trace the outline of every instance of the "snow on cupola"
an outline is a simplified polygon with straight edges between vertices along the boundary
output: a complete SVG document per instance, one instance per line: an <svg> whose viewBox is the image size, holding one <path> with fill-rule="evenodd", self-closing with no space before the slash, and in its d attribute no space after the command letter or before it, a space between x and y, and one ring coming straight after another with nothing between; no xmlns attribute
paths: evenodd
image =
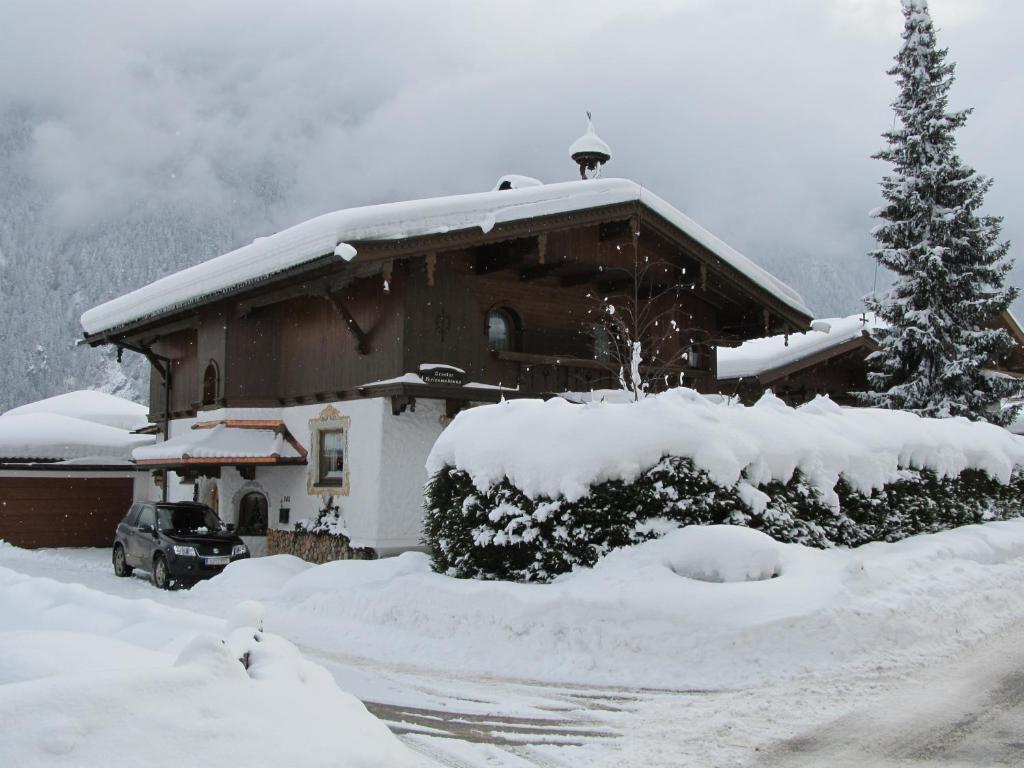
<svg viewBox="0 0 1024 768"><path fill-rule="evenodd" d="M610 160L611 154L610 147L596 133L592 120L591 114L588 110L587 115L587 131L570 146L569 151L572 160L580 166L581 179L596 178L600 176L601 166Z"/></svg>

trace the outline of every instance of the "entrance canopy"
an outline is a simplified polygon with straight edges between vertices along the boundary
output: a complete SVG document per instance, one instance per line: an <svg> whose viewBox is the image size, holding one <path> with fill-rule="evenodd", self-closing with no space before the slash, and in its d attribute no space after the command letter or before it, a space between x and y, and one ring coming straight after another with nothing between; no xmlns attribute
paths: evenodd
<svg viewBox="0 0 1024 768"><path fill-rule="evenodd" d="M258 465L306 465L307 451L291 434L282 420L225 419L197 423L186 433L156 444L135 449L132 454L134 462L139 465L172 469L180 467Z"/></svg>

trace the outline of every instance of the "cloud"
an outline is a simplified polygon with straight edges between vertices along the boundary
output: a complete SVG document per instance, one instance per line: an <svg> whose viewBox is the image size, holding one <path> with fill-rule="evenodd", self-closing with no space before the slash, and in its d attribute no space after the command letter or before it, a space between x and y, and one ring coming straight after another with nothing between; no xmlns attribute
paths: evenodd
<svg viewBox="0 0 1024 768"><path fill-rule="evenodd" d="M487 189L500 174L518 171L553 181L574 176L565 148L583 129L583 110L590 108L615 155L606 172L643 182L751 256L766 262L832 313L872 287L866 212L878 204L877 182L885 166L869 159L891 119L892 85L885 73L900 41L899 5L891 0L705 0L636 3L528 0L511 5L448 0L426 3L155 0L151 2L8 0L0 40L0 92L0 114L30 114L31 135L23 159L32 182L45 192L58 222L66 228L103 227L143 210L203 211L229 220L253 237L331 208L402 198ZM1015 150L1021 115L1022 67L1014 33L1024 21L1024 10L1009 1L932 0L933 13L961 70L953 102L978 108L961 138L965 160L996 179L989 209L1007 215L1006 235L1024 237L1024 221L1008 218L1024 207L1024 161ZM807 285L808 275L851 275L842 286Z"/></svg>

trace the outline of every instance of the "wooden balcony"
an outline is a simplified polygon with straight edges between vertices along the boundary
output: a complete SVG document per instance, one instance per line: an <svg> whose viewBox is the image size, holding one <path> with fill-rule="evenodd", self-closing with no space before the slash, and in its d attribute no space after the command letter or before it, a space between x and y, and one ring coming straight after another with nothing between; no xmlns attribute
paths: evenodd
<svg viewBox="0 0 1024 768"><path fill-rule="evenodd" d="M549 395L565 392L582 392L600 389L617 389L619 385L619 372L608 363L593 359L515 352L499 352L494 354L508 372L511 386L517 386L521 394ZM674 381L670 381L669 386L677 382L680 373L688 386L702 390L715 382L711 372L684 366L672 366L666 372ZM655 389L664 389L655 385Z"/></svg>

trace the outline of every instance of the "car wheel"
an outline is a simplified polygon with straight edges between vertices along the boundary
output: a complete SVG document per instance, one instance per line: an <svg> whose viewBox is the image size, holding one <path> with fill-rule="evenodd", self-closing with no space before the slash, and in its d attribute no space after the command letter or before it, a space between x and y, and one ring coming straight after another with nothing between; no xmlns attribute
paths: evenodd
<svg viewBox="0 0 1024 768"><path fill-rule="evenodd" d="M157 555L154 560L153 575L153 579L154 583L158 588L167 590L171 589L171 578L166 560L162 555Z"/></svg>
<svg viewBox="0 0 1024 768"><path fill-rule="evenodd" d="M118 577L127 577L131 575L134 569L126 563L124 547L117 543L114 547L112 556L114 573Z"/></svg>

